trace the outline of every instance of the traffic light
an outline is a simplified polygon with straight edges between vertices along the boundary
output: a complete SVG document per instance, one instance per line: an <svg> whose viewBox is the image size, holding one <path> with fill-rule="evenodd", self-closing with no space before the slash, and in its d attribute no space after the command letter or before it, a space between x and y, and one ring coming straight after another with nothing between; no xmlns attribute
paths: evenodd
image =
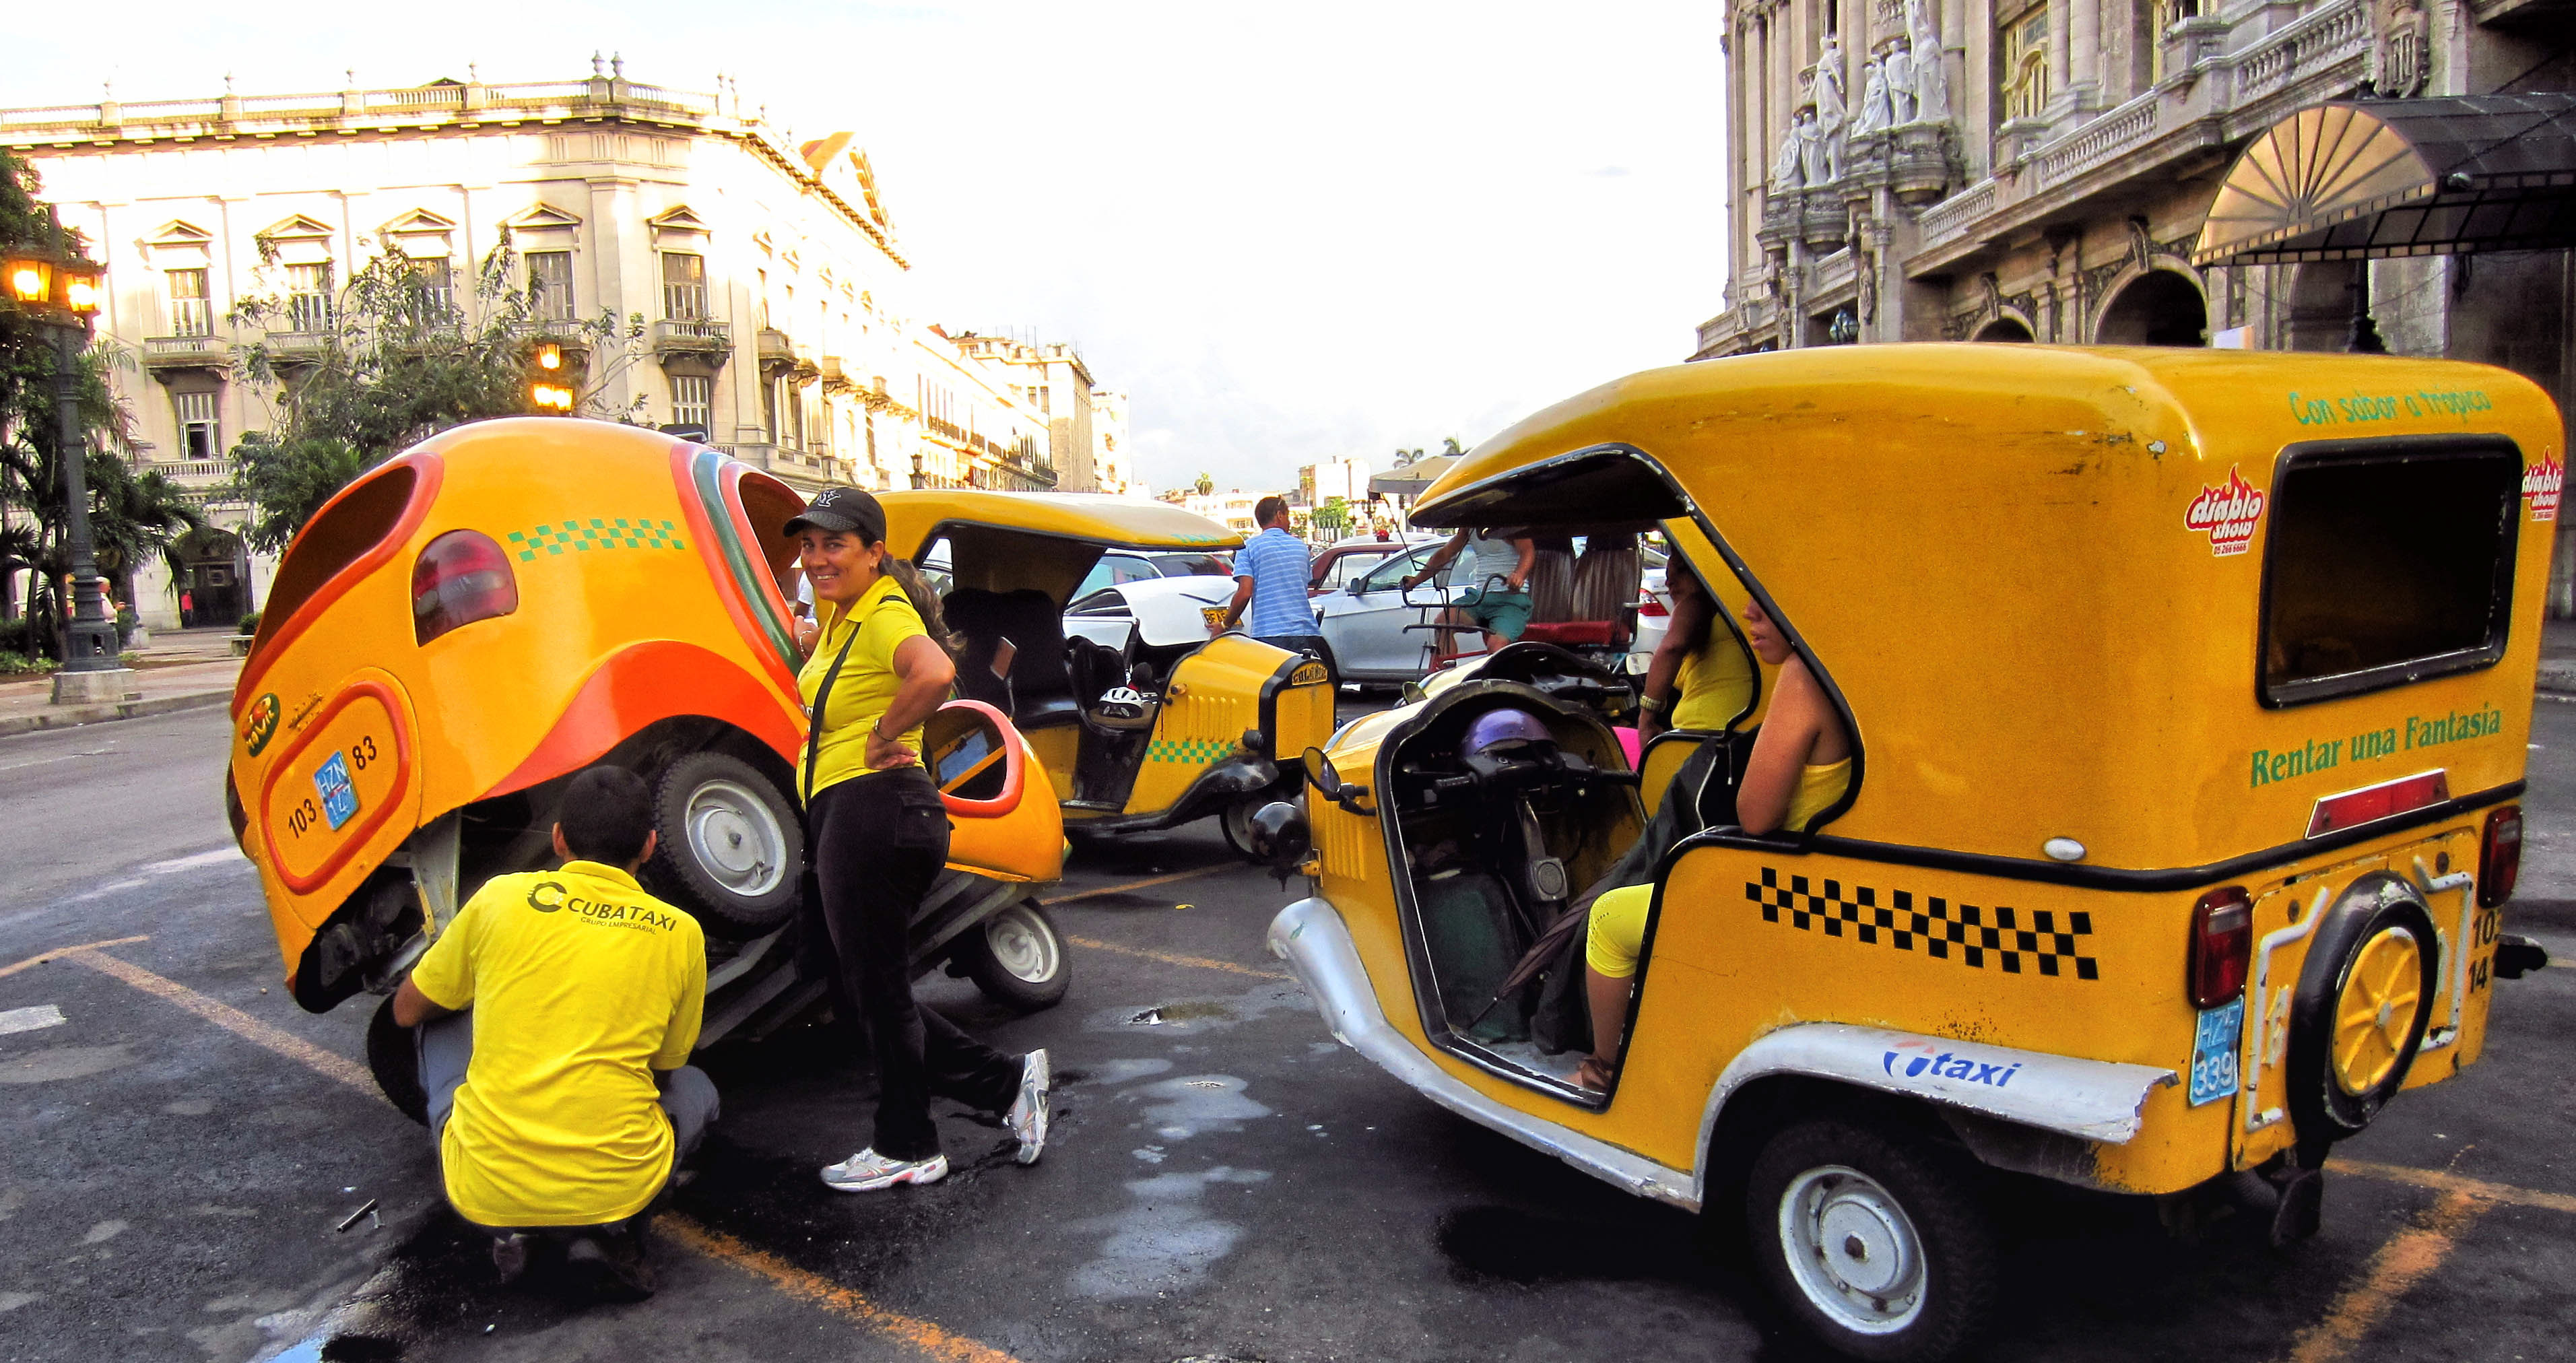
<svg viewBox="0 0 2576 1363"><path fill-rule="evenodd" d="M529 393L532 405L541 411L570 415L576 396L564 372L565 359L562 347L558 343L546 342L537 346L533 354L535 370L531 378Z"/></svg>

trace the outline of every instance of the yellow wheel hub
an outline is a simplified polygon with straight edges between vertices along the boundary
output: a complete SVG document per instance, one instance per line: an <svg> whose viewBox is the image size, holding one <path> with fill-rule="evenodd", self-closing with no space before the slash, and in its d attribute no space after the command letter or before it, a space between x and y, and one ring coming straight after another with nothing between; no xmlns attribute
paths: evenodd
<svg viewBox="0 0 2576 1363"><path fill-rule="evenodd" d="M2413 933L2402 927L2390 927L2373 936L2357 953L2336 1003L2332 1053L2335 1080L2346 1093L2359 1097L2381 1083L2395 1067L2425 1001L2422 996L2422 950Z"/></svg>

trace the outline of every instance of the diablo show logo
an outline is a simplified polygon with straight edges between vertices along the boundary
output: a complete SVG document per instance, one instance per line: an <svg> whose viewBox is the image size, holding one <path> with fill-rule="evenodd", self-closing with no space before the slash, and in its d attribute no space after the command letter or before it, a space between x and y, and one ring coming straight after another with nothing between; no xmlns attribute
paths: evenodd
<svg viewBox="0 0 2576 1363"><path fill-rule="evenodd" d="M2203 487L2186 512L2187 529L2209 535L2213 555L2221 557L2242 554L2248 548L2267 501L2266 493L2246 482L2232 465L2225 485Z"/></svg>
<svg viewBox="0 0 2576 1363"><path fill-rule="evenodd" d="M2564 482L2564 464L2552 456L2544 455L2539 463L2527 469L2521 484L2521 494L2531 500L2530 518L2534 522L2549 522L2556 518Z"/></svg>

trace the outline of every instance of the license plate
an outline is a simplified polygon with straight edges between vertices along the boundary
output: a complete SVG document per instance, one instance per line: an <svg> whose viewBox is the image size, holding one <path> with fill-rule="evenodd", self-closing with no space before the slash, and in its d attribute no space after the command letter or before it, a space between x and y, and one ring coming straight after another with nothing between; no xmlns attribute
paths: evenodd
<svg viewBox="0 0 2576 1363"><path fill-rule="evenodd" d="M2190 1106L2200 1106L2232 1095L2239 1086L2239 1054L2245 1003L2241 996L2227 1004L2199 1011L2194 1051L2190 1072L2188 1096Z"/></svg>
<svg viewBox="0 0 2576 1363"><path fill-rule="evenodd" d="M331 829L337 831L356 815L359 809L359 799L349 773L345 751L336 751L314 773L313 781L321 799L324 815Z"/></svg>

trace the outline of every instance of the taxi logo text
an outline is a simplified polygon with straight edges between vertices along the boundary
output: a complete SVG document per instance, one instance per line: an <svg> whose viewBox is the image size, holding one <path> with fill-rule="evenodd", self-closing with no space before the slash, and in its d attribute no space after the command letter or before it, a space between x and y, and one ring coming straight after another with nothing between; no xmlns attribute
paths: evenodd
<svg viewBox="0 0 2576 1363"><path fill-rule="evenodd" d="M2536 523L2555 521L2561 498L2564 478L2564 464L2559 460L2545 454L2540 462L2527 469L2521 484L2521 494L2531 500L2530 519Z"/></svg>
<svg viewBox="0 0 2576 1363"><path fill-rule="evenodd" d="M2203 487L2186 512L2186 528L2209 536L2213 556L2225 557L2244 553L2250 544L2268 497L2263 491L2250 485L2232 465L2225 485Z"/></svg>

